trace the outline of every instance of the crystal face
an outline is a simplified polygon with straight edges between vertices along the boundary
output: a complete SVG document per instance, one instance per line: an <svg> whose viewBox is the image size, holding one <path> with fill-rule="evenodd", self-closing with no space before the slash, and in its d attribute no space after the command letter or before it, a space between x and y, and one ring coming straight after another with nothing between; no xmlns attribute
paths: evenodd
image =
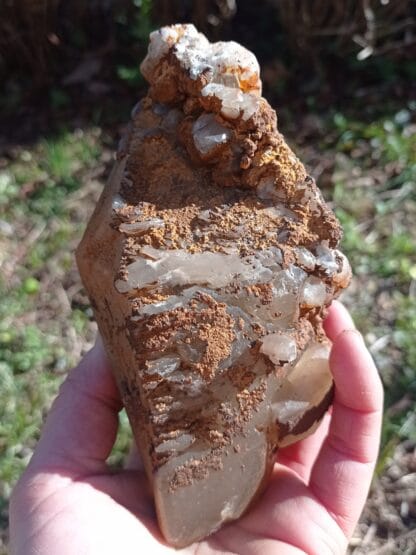
<svg viewBox="0 0 416 555"><path fill-rule="evenodd" d="M217 146L228 141L231 135L230 130L216 122L215 118L213 114L203 114L194 122L192 129L194 141L197 148L201 154L206 154L213 150Z"/></svg>
<svg viewBox="0 0 416 555"><path fill-rule="evenodd" d="M321 324L328 304L350 282L350 266L338 248L341 227L309 175L277 129L276 114L262 96L258 65L254 55L236 43L211 43L191 25L173 25L152 33L148 54L141 67L150 91L133 109L130 128L121 142L113 170L77 252L77 259L152 488L160 527L167 541L179 548L215 532L224 522L240 517L267 482L278 448L297 441L312 431L331 401L332 381L328 367L329 346Z"/></svg>

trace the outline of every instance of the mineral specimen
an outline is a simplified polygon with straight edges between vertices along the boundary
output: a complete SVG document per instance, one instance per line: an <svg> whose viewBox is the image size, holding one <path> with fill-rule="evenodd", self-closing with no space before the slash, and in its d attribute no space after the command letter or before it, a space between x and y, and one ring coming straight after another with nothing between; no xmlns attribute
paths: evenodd
<svg viewBox="0 0 416 555"><path fill-rule="evenodd" d="M213 532L225 522L239 517L266 483L277 449L301 438L312 431L331 401L332 382L328 367L329 346L321 324L327 305L350 280L350 266L339 250L340 226L310 176L277 130L276 115L262 95L259 67L254 55L234 42L211 43L191 25L173 25L152 33L148 53L140 69L150 85L149 92L133 109L131 125L119 148L117 161L77 253L79 268L104 339L154 495L160 527L168 543L182 547Z"/></svg>

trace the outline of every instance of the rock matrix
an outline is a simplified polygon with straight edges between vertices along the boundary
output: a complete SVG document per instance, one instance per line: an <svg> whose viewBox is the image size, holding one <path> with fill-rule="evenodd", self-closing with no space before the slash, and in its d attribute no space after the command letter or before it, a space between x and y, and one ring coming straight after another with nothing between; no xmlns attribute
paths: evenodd
<svg viewBox="0 0 416 555"><path fill-rule="evenodd" d="M191 25L173 25L151 33L148 53L140 69L149 83L149 93L133 108L131 124L120 145L116 163L77 252L78 266L94 310L153 491L160 527L167 541L180 548L215 531L225 522L239 517L264 487L278 448L296 441L312 431L331 402L332 382L328 367L329 346L321 324L327 305L350 282L350 264L337 248L341 234L340 226L312 179L278 131L276 114L261 94L259 67L254 55L235 42L211 43Z"/></svg>

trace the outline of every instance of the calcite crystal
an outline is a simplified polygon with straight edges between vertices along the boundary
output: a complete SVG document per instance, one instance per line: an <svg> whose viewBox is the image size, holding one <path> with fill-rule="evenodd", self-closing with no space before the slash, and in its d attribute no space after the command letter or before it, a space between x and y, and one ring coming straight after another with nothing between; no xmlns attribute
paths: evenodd
<svg viewBox="0 0 416 555"><path fill-rule="evenodd" d="M170 544L182 547L213 532L225 522L240 517L265 484L278 448L300 439L312 431L331 401L332 382L328 367L329 346L321 326L327 305L350 280L350 265L338 249L341 228L313 181L277 129L276 115L262 95L259 68L255 56L234 42L211 43L191 25L173 25L151 33L149 51L140 69L150 85L148 93L134 108L130 127L120 145L114 170L92 217L77 253L79 269L96 315L154 495L161 532Z"/></svg>

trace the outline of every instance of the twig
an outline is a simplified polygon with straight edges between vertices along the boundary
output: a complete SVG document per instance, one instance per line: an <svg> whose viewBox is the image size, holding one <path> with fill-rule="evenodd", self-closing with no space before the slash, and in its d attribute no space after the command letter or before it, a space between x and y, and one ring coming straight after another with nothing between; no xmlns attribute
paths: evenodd
<svg viewBox="0 0 416 555"><path fill-rule="evenodd" d="M370 0L363 0L363 12L367 26L366 32L365 33L365 37L368 42L368 46L374 46L376 39L376 30L375 15L370 3Z"/></svg>

